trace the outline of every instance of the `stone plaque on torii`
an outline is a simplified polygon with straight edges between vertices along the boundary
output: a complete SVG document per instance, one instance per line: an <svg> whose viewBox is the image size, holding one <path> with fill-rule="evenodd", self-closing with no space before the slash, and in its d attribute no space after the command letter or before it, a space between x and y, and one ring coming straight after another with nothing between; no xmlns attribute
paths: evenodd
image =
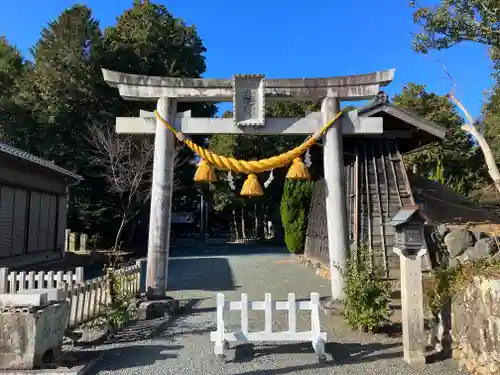
<svg viewBox="0 0 500 375"><path fill-rule="evenodd" d="M178 131L187 134L281 134L285 135L300 134L311 135L335 117L340 110L340 100L356 101L370 99L376 96L382 86L387 85L393 80L395 69L358 75L322 78L265 79L264 75L236 75L231 79L177 78L146 76L116 72L102 69L104 79L110 86L118 88L120 95L127 100L157 101L157 113ZM173 169L174 135L151 112L141 111L140 117L117 117L116 126L117 133L155 133L155 145L148 251L146 288L150 296L162 297L166 296L171 209ZM381 134L383 130L382 118L372 118L358 117L356 109L341 117L339 122L330 128L324 136L324 175L327 187L326 207L332 299L342 299L344 282L337 266L344 267L349 246L346 198L345 193L342 135ZM310 113L303 118L265 118L265 101L316 101L322 99L321 112ZM228 102L233 102L233 118L191 118L190 111L176 114L176 102Z"/></svg>

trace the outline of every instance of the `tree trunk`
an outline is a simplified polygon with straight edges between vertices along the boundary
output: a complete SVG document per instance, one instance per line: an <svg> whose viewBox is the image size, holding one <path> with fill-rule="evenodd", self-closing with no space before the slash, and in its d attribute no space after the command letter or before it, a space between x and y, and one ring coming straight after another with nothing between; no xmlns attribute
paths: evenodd
<svg viewBox="0 0 500 375"><path fill-rule="evenodd" d="M254 238L258 238L259 236L259 221L258 216L257 205L255 202L254 207Z"/></svg>
<svg viewBox="0 0 500 375"><path fill-rule="evenodd" d="M245 221L245 211L243 207L241 210L241 230L242 238L246 238Z"/></svg>
<svg viewBox="0 0 500 375"><path fill-rule="evenodd" d="M265 214L263 204L260 209L257 213L256 221L258 224L258 232L257 236L262 240L266 240L266 229Z"/></svg>
<svg viewBox="0 0 500 375"><path fill-rule="evenodd" d="M270 232L267 223L267 212L263 213L263 219L261 226L262 224L263 228L264 238L266 238L270 237Z"/></svg>
<svg viewBox="0 0 500 375"><path fill-rule="evenodd" d="M236 218L236 213L234 209L232 211L233 224L234 230L234 234L236 239L240 239L239 231L238 230L238 226Z"/></svg>
<svg viewBox="0 0 500 375"><path fill-rule="evenodd" d="M473 119L460 101L455 97L453 92L447 95L464 114L468 123L461 128L475 138L481 149L484 155L489 174L493 181L498 192L500 192L500 173L497 166L491 149L483 135L475 128Z"/></svg>
<svg viewBox="0 0 500 375"><path fill-rule="evenodd" d="M272 220L273 225L275 230L274 235L274 237L278 239L282 239L283 237L283 225L281 221L281 216L279 215L279 211L278 213L274 214Z"/></svg>
<svg viewBox="0 0 500 375"><path fill-rule="evenodd" d="M126 225L129 220L127 217L128 216L124 214L123 216L115 239L114 249L116 252L119 248L120 243L123 233L124 229Z"/></svg>
<svg viewBox="0 0 500 375"><path fill-rule="evenodd" d="M484 155L486 164L488 168L488 172L493 181L498 192L500 192L500 173L497 166L491 149L483 135L473 126L465 125L461 128L474 137L481 148Z"/></svg>

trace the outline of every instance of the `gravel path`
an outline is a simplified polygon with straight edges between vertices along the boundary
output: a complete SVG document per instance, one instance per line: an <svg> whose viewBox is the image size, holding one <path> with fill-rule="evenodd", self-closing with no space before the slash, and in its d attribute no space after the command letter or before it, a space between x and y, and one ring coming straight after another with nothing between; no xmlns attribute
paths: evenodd
<svg viewBox="0 0 500 375"><path fill-rule="evenodd" d="M328 296L328 281L317 277L314 271L299 264L286 253L280 253L271 248L252 255L247 247L240 247L239 254L231 256L231 248L221 247L217 252L208 250L189 257L177 257L171 259L169 276L171 295L181 301L187 312L173 321L163 319L140 324L125 331L117 338L117 342L99 347L104 355L92 372L101 375L109 374L130 375L134 374L163 375L202 375L313 374L389 374L394 375L431 374L450 375L461 374L452 360L427 365L422 371L413 370L402 361L400 339L379 335L371 336L354 332L346 327L339 318L322 318L322 324L328 333L328 362L324 365L319 365L310 344L256 345L240 345L227 350L227 363L220 363L213 354L213 346L209 339L209 332L215 329L215 294L220 291L233 300L239 299L240 293L246 292L251 300L262 300L266 292L272 293L273 299L286 299L289 292L294 292L297 298L308 298L311 292L318 292L322 296ZM263 312L255 312L249 315L250 330L263 328ZM273 329L287 329L287 316L284 312L275 316ZM301 330L307 329L310 323L305 314L298 314L297 328ZM229 328L237 325L239 317L236 311L229 318Z"/></svg>

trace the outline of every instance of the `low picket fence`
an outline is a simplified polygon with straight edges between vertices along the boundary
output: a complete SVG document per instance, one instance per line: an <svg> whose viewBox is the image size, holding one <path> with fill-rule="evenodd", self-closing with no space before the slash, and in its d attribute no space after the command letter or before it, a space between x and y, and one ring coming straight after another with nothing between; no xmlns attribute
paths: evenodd
<svg viewBox="0 0 500 375"><path fill-rule="evenodd" d="M17 293L43 289L63 288L70 306L70 312L66 328L72 328L99 317L105 312L105 308L111 301L109 276L102 276L85 281L83 275L83 267L78 267L74 271L23 272L9 272L7 268L0 268L0 293ZM144 261L139 260L133 265L122 268L113 272L120 277L122 290L134 294L143 291L143 285Z"/></svg>
<svg viewBox="0 0 500 375"><path fill-rule="evenodd" d="M11 293L16 293L20 291L44 289L56 288L61 283L66 283L70 287L76 284L80 284L84 282L84 271L83 267L78 267L73 271L46 271L48 272L42 271L37 272L31 271L11 271L10 273L8 268L0 268L0 294Z"/></svg>
<svg viewBox="0 0 500 375"><path fill-rule="evenodd" d="M110 276L102 276L74 285L68 289L67 297L70 305L70 311L68 319L67 328L73 328L81 324L102 316L105 311L106 306L111 302L110 280ZM122 268L114 272L120 279L122 292L127 292L133 295L141 291L141 276L143 269L141 261L137 261L135 265Z"/></svg>
<svg viewBox="0 0 500 375"><path fill-rule="evenodd" d="M322 362L326 359L325 352L325 344L327 337L326 332L321 332L319 314L319 293L310 293L310 301L296 301L295 293L288 293L288 301L272 301L272 297L270 293L266 293L264 301L248 301L247 294L243 293L240 301L226 301L223 293L217 293L217 330L210 333L210 339L214 344L214 353L219 356L224 356L224 349L228 347L229 342L280 342L284 341L301 342L311 342L320 362ZM265 315L264 320L264 331L260 332L249 332L248 325L248 310L260 311L264 311ZM241 311L241 317L240 330L233 332L225 332L224 311ZM288 311L288 331L272 332L272 311ZM311 311L311 331L298 332L296 325L296 314L297 310L307 310Z"/></svg>

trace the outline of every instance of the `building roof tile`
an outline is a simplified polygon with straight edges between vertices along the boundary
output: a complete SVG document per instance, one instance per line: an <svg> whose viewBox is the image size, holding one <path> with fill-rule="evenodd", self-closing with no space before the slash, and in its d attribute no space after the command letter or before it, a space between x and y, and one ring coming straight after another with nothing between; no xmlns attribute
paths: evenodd
<svg viewBox="0 0 500 375"><path fill-rule="evenodd" d="M80 181L84 179L82 177L68 170L58 166L52 162L41 158L27 152L26 152L0 141L0 152L6 154L10 155L31 163L36 164L65 176Z"/></svg>

